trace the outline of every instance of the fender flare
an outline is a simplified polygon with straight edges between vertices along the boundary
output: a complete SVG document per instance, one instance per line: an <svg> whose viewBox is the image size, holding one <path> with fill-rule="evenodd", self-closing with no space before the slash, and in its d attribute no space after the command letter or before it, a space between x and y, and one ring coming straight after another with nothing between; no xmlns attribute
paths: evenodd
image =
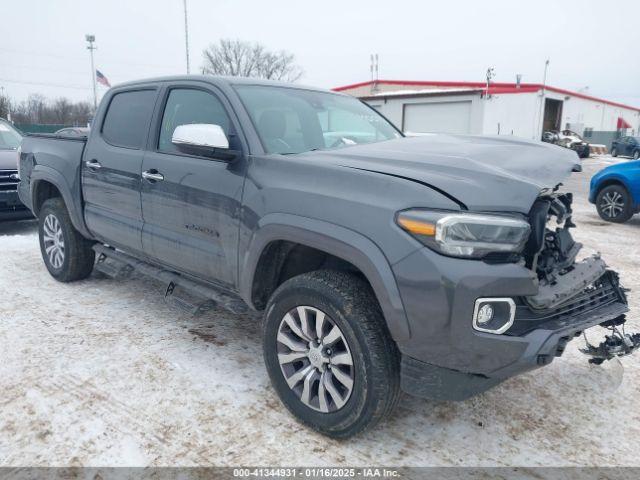
<svg viewBox="0 0 640 480"><path fill-rule="evenodd" d="M631 197L634 204L637 204L636 200L632 192L632 189L629 184L629 180L623 175L617 172L613 172L599 179L594 189L594 203L601 190L605 188L604 184L618 183L622 185L627 191Z"/></svg>
<svg viewBox="0 0 640 480"><path fill-rule="evenodd" d="M55 186L61 194L66 206L73 225L81 234L87 238L91 238L91 235L87 229L82 214L82 206L79 199L74 202L74 196L71 188L62 174L53 168L43 165L36 165L30 175L30 192L32 211L37 217L36 204L37 199L36 194L39 181L45 181Z"/></svg>
<svg viewBox="0 0 640 480"><path fill-rule="evenodd" d="M368 238L353 230L323 221L295 215L278 213L267 215L260 220L257 228L254 232L240 266L239 285L240 294L245 302L255 308L252 302L252 287L257 266L264 249L273 241L283 240L297 243L320 250L349 262L358 268L365 275L372 287L380 305L388 327L393 339L398 342L409 340L411 333L398 287L389 262L379 247Z"/></svg>

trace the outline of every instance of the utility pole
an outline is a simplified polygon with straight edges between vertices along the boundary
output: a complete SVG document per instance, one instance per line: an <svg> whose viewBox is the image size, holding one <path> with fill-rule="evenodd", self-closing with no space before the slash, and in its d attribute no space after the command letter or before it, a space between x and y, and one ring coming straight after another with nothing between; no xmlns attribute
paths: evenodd
<svg viewBox="0 0 640 480"><path fill-rule="evenodd" d="M98 49L94 45L95 39L95 35L91 34L86 34L85 37L86 41L90 44L86 47L90 52L91 64L92 82L93 90L93 94L94 112L97 108L97 101L96 78L96 72L94 64L94 50Z"/></svg>
<svg viewBox="0 0 640 480"><path fill-rule="evenodd" d="M377 91L378 77L379 68L378 63L378 53L370 55L371 62L370 66L371 76L371 91L373 92Z"/></svg>
<svg viewBox="0 0 640 480"><path fill-rule="evenodd" d="M541 137L544 126L544 121L543 117L544 115L545 97L545 93L547 76L548 68L550 61L548 58L545 62L545 64L542 87L540 105L538 131L538 136Z"/></svg>
<svg viewBox="0 0 640 480"><path fill-rule="evenodd" d="M185 41L186 63L186 68L187 74L190 74L189 47L189 40L188 27L187 4L187 0L183 0L184 14Z"/></svg>
<svg viewBox="0 0 640 480"><path fill-rule="evenodd" d="M495 71L494 67L489 67L486 72L486 90L485 99L489 100L490 96L489 91L491 85L491 81L495 76Z"/></svg>

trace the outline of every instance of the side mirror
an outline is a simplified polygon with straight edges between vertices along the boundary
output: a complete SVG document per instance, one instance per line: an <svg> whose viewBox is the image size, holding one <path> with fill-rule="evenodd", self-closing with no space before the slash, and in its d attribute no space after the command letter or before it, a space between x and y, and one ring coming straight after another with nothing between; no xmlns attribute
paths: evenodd
<svg viewBox="0 0 640 480"><path fill-rule="evenodd" d="M213 124L185 124L177 127L174 131L172 137L172 142L177 148L181 152L193 155L199 155L211 157L218 157L226 159L236 153L229 150L229 141L223 130L219 125Z"/></svg>

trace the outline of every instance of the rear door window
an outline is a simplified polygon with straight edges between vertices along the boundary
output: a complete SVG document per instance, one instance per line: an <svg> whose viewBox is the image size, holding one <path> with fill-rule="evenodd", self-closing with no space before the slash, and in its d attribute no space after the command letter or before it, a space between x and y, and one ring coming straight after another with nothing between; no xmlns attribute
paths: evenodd
<svg viewBox="0 0 640 480"><path fill-rule="evenodd" d="M118 93L111 99L102 128L102 137L111 145L135 149L141 149L144 144L148 130L156 96L156 90L137 90Z"/></svg>

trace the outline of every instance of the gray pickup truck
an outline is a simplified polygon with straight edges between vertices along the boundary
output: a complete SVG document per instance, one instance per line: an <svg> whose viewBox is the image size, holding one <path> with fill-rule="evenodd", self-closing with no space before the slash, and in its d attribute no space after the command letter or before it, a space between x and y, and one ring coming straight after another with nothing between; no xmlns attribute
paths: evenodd
<svg viewBox="0 0 640 480"><path fill-rule="evenodd" d="M561 193L557 186L580 166L575 152L555 146L512 138L435 135L406 138L378 112L352 97L316 89L248 79L187 76L126 83L110 90L100 104L88 138L34 135L23 140L20 157L20 197L39 219L40 244L46 269L58 280L67 282L86 278L95 268L119 278L135 270L165 282L167 299L176 295L196 313L212 303L236 312L263 310L264 360L273 385L286 407L300 420L327 435L344 438L370 427L393 410L401 392L442 400L462 400L487 389L512 376L548 364L562 353L567 342L588 328L600 325L615 329L626 321L627 301L616 274L597 256L575 261L581 245L571 238L571 193ZM607 355L628 353L637 337L625 336ZM203 300L188 302L179 290Z"/></svg>

